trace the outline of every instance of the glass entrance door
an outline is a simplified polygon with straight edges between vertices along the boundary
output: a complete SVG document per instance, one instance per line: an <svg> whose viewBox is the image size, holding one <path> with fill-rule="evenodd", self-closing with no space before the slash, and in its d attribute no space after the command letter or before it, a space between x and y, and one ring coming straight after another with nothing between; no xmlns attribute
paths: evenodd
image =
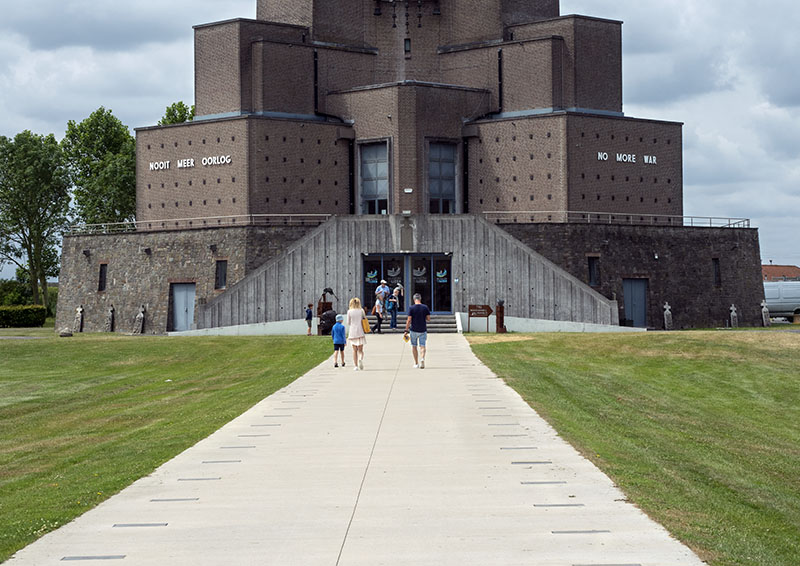
<svg viewBox="0 0 800 566"><path fill-rule="evenodd" d="M431 311L435 310L432 303L431 270L432 268L430 256L416 256L411 258L411 282L409 295L409 305L413 304L413 295L417 293L421 294L422 303L428 306Z"/></svg>
<svg viewBox="0 0 800 566"><path fill-rule="evenodd" d="M363 269L364 277L362 302L371 308L375 298L375 292L381 279L386 280L390 289L394 289L399 284L403 285L404 294L399 297L399 312L407 312L408 307L413 304L413 295L418 292L422 298L422 302L428 306L432 312L447 313L452 312L452 289L451 256L446 254L426 255L396 255L371 254L363 256Z"/></svg>
<svg viewBox="0 0 800 566"><path fill-rule="evenodd" d="M383 267L383 277L387 282L390 289L394 290L398 284L402 285L404 289L406 288L405 273L405 257L401 255L397 256L384 256ZM401 294L398 298L398 312L403 312L406 310L405 297Z"/></svg>
<svg viewBox="0 0 800 566"><path fill-rule="evenodd" d="M411 256L411 277L409 299L409 304L411 304L413 294L418 293L422 296L422 302L428 306L432 312L452 313L452 294L451 257L446 255Z"/></svg>

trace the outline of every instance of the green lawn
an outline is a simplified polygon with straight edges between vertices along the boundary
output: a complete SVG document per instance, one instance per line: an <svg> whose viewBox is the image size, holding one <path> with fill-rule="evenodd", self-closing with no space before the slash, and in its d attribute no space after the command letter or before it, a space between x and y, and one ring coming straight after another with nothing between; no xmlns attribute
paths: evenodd
<svg viewBox="0 0 800 566"><path fill-rule="evenodd" d="M632 501L715 566L797 566L800 562L800 334L784 332L680 332L633 335L546 334L471 338L476 354L525 398L564 437L614 479Z"/></svg>
<svg viewBox="0 0 800 566"><path fill-rule="evenodd" d="M98 335L56 338L52 328L27 331L4 329L0 335L24 335L41 337L33 340L0 340L0 551L0 562L42 535L76 517L191 446L278 389L285 386L330 355L330 338L286 337L153 338Z"/></svg>

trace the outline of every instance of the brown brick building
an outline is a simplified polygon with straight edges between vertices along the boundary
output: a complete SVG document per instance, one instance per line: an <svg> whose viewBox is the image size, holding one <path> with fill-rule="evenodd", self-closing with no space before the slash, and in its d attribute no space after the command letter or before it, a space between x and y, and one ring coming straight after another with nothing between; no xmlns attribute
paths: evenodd
<svg viewBox="0 0 800 566"><path fill-rule="evenodd" d="M414 2L380 0L257 0L257 20L237 19L195 27L196 119L188 124L137 129L137 232L153 234L177 230L210 235L236 226L318 224L330 215L403 216L410 231L419 215L477 215L495 225L536 225L536 237L521 237L518 226L510 232L611 302L619 298L619 321L659 328L662 303L682 301L659 291L680 288L694 296L684 314L676 326L723 325L730 302L739 304L744 320L758 320L758 293L749 280L760 281L757 232L741 226L702 234L683 230L682 123L626 118L622 104L621 21L561 14L558 0L429 0ZM422 242L435 239L415 232L412 246L383 240L349 253L382 258L378 264L365 258L347 290L368 295L376 277L393 278L413 288L431 286L426 295L442 313L463 310L468 302L487 302L488 297L458 291L467 281L454 275L415 282L415 257L424 252L430 260L429 271L442 273L444 258L452 256L464 240L440 240L443 249L426 249ZM735 261L727 261L728 241L736 243L736 275L728 280L739 290L720 295L717 275L710 282L671 281L691 274L681 267L692 259L675 252L657 271L658 285L643 276L624 276L642 271L620 262L643 254L618 252L642 245L634 236L648 230L592 232L596 223L659 227L643 239L675 240L717 273ZM223 287L207 283L219 275L218 259L209 256L205 270L170 277L180 245L151 271L159 274L158 290L146 293L167 319L156 322L154 333L174 328L164 304L174 302L172 284L196 285L192 295L202 289L194 306L198 314L234 284L246 280L249 270L233 271ZM90 240L79 240L65 247L63 280L91 278L96 264L66 255ZM560 224L587 224L566 247L548 244L547 233L562 239ZM594 238L622 237L605 256L597 251ZM66 292L72 303L101 305L97 297ZM464 275L484 261L477 257L464 260ZM257 237L252 235L253 257L264 257ZM641 295L634 306L628 299L633 285ZM747 251L741 249L741 229L749 233ZM600 264L605 275L602 287L594 283ZM275 312L274 319L285 320L296 313ZM228 250L231 258L245 252Z"/></svg>

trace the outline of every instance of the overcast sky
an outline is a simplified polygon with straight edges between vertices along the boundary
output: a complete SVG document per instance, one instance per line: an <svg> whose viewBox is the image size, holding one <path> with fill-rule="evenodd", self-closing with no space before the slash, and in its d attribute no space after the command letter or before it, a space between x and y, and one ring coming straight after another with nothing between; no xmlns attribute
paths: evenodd
<svg viewBox="0 0 800 566"><path fill-rule="evenodd" d="M795 0L772 0L766 4L743 0L664 0L656 2L637 0L562 0L560 11L623 20L624 111L627 116L684 122L684 198L686 215L749 218L759 230L763 262L800 265L798 226L800 219L800 76L796 59L800 53L800 4ZM5 4L0 19L0 135L12 136L25 129L62 138L69 119L80 121L103 105L131 128L154 125L173 101L193 102L193 25L238 17L255 18L255 0L139 0L132 2L89 0L33 0ZM6 268L1 277L13 276Z"/></svg>

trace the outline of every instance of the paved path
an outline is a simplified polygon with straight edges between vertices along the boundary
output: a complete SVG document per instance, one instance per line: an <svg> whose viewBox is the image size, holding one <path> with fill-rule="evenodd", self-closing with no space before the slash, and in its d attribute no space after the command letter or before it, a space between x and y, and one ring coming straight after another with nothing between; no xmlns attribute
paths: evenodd
<svg viewBox="0 0 800 566"><path fill-rule="evenodd" d="M602 473L570 447L511 390L473 356L463 336L438 334L430 338L431 352L424 370L413 370L410 349L396 336L370 336L364 372L324 363L96 509L18 553L11 566L78 563L134 565L429 566L585 566L696 566L703 562L630 504Z"/></svg>

